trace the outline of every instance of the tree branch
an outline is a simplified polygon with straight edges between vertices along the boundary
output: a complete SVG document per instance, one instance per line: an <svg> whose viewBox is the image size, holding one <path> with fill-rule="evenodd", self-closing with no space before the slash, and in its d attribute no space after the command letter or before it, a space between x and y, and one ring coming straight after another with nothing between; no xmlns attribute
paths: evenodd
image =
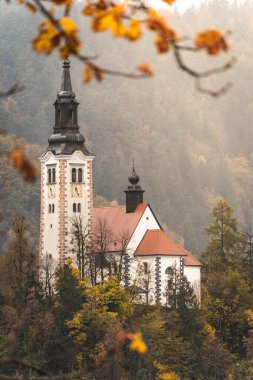
<svg viewBox="0 0 253 380"><path fill-rule="evenodd" d="M223 65L218 67L201 72L197 72L185 64L180 50L186 50L185 47L181 47L181 46L175 43L170 41L171 45L172 45L175 59L178 65L182 70L186 72L191 76L195 78L195 83L197 90L201 92L209 95L214 97L218 97L227 93L233 84L230 82L228 82L217 90L211 90L201 86L201 80L205 78L220 74L232 68L236 61L235 57L232 58L227 62Z"/></svg>
<svg viewBox="0 0 253 380"><path fill-rule="evenodd" d="M99 57L95 56L96 57L88 57L90 56L83 55L77 51L74 47L72 42L68 35L65 32L58 21L44 6L41 2L41 0L33 0L42 14L48 19L49 19L59 32L65 39L67 45L72 55L82 62L83 62L95 71L105 74L122 77L134 79L141 79L149 77L150 75L143 73L138 74L115 70L108 69L95 64L93 60Z"/></svg>
<svg viewBox="0 0 253 380"><path fill-rule="evenodd" d="M7 97L15 94L24 90L24 86L22 86L17 83L18 84L13 85L9 90L2 92L0 92L0 97Z"/></svg>

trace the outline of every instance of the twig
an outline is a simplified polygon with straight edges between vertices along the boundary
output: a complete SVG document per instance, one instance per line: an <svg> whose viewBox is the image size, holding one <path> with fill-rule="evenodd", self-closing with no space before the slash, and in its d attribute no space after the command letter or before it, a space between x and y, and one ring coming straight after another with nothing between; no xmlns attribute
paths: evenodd
<svg viewBox="0 0 253 380"><path fill-rule="evenodd" d="M233 84L229 82L217 90L214 91L207 88L201 87L201 79L202 79L222 73L232 68L236 61L234 57L227 62L223 65L218 67L201 72L198 72L186 65L181 54L180 50L186 50L180 46L173 42L170 42L173 48L175 58L177 63L182 70L186 72L191 76L195 78L196 82L195 83L197 89L201 92L210 95L214 97L218 97L227 93Z"/></svg>
<svg viewBox="0 0 253 380"><path fill-rule="evenodd" d="M17 83L18 84L13 85L10 89L4 92L0 92L0 97L7 97L15 94L24 90L24 86L22 86Z"/></svg>

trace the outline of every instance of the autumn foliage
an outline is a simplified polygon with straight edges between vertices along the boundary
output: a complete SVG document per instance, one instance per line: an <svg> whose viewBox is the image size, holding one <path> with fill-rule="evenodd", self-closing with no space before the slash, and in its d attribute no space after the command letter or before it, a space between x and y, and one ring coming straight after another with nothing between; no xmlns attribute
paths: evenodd
<svg viewBox="0 0 253 380"><path fill-rule="evenodd" d="M178 64L184 69L180 59L178 59L178 51L186 46L181 46L181 39L174 28L170 24L159 12L141 2L132 2L116 3L105 0L97 0L93 1L87 1L82 10L82 15L91 19L90 28L94 33L110 32L113 37L117 38L121 38L131 42L139 40L146 30L154 34L154 43L159 54L169 53L172 49L177 51L175 55ZM140 63L135 74L110 70L102 67L93 61L84 51L85 43L80 37L78 27L70 16L71 9L73 5L72 0L52 0L52 6L63 8L63 17L57 17L54 8L48 9L38 0L31 0L31 2L26 2L23 0L22 3L33 12L39 10L45 17L44 21L39 25L38 35L33 39L33 47L36 52L48 55L57 49L62 59L72 55L84 62L84 72L83 76L84 82L88 83L94 78L99 81L103 79L105 74L126 76L131 77L148 77L154 72L148 63ZM227 41L220 31L216 30L208 30L197 34L193 43L195 46L195 51L204 49L210 55L216 55L223 51L227 52L229 48ZM165 4L172 5L176 1L170 0L164 0ZM192 75L191 69L187 72Z"/></svg>
<svg viewBox="0 0 253 380"><path fill-rule="evenodd" d="M25 181L34 181L36 178L36 171L32 163L27 159L22 151L18 148L14 150L6 157L7 161L11 163L22 175Z"/></svg>

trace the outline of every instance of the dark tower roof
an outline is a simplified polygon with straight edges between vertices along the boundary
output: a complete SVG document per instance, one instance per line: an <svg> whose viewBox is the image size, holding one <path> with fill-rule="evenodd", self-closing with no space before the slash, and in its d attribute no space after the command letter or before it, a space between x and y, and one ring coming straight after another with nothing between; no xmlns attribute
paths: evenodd
<svg viewBox="0 0 253 380"><path fill-rule="evenodd" d="M55 125L53 129L53 133L48 140L49 145L46 151L52 151L56 155L64 154L69 155L78 150L83 152L85 155L89 156L93 155L85 148L85 137L79 132L78 117L78 107L79 103L77 102L75 94L72 90L70 71L70 64L69 60L64 60L63 65L63 72L62 76L61 89L57 96L56 100L54 104L55 110Z"/></svg>
<svg viewBox="0 0 253 380"><path fill-rule="evenodd" d="M130 177L128 179L130 183L127 188L124 192L126 193L126 213L130 213L134 212L139 204L143 203L143 194L146 190L143 190L139 184L140 177L136 174L134 163L133 164L132 173Z"/></svg>

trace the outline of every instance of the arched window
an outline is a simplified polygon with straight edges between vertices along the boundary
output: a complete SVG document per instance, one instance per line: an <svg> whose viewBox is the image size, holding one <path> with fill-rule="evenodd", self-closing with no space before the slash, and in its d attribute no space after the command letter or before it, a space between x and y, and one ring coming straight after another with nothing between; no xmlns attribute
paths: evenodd
<svg viewBox="0 0 253 380"><path fill-rule="evenodd" d="M76 212L76 203L73 203L73 212Z"/></svg>
<svg viewBox="0 0 253 380"><path fill-rule="evenodd" d="M72 170L72 182L76 182L76 178L77 180L76 175L77 175L76 170L74 167Z"/></svg>
<svg viewBox="0 0 253 380"><path fill-rule="evenodd" d="M82 204L78 203L78 212L81 212L81 205Z"/></svg>
<svg viewBox="0 0 253 380"><path fill-rule="evenodd" d="M56 171L54 167L52 170L52 182L55 183L56 181Z"/></svg>
<svg viewBox="0 0 253 380"><path fill-rule="evenodd" d="M71 109L69 109L69 119L72 120L73 114L73 110Z"/></svg>
<svg viewBox="0 0 253 380"><path fill-rule="evenodd" d="M61 112L59 108L57 112L58 112L58 118L60 121Z"/></svg>
<svg viewBox="0 0 253 380"><path fill-rule="evenodd" d="M82 170L80 167L78 170L78 182L81 183L82 181Z"/></svg>
<svg viewBox="0 0 253 380"><path fill-rule="evenodd" d="M55 207L53 203L52 205L52 213L54 213L55 209Z"/></svg>
<svg viewBox="0 0 253 380"><path fill-rule="evenodd" d="M51 204L49 204L48 208L48 212L51 213Z"/></svg>
<svg viewBox="0 0 253 380"><path fill-rule="evenodd" d="M48 169L48 183L51 183L52 181L51 173L51 169Z"/></svg>

